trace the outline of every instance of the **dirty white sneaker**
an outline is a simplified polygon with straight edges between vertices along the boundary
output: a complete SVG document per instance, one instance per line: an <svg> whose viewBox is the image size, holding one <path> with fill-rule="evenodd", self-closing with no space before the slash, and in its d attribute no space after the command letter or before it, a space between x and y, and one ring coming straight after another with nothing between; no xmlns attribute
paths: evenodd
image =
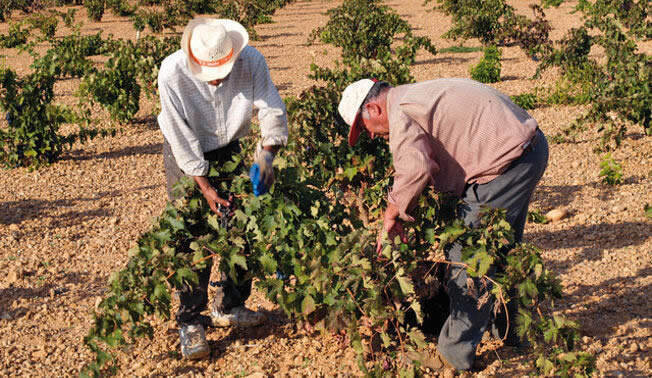
<svg viewBox="0 0 652 378"><path fill-rule="evenodd" d="M265 316L261 313L250 310L242 306L231 309L226 312L221 312L214 309L210 314L213 326L218 327L227 327L231 326L244 327L250 327L262 324L265 320Z"/></svg>
<svg viewBox="0 0 652 378"><path fill-rule="evenodd" d="M181 350L183 357L189 359L201 359L209 355L210 349L205 337L204 327L199 324L188 324L183 326L179 329Z"/></svg>

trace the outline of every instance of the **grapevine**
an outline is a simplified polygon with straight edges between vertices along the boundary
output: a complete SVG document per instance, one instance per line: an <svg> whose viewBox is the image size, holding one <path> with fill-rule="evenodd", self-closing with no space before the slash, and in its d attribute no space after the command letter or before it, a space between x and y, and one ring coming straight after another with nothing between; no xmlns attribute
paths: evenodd
<svg viewBox="0 0 652 378"><path fill-rule="evenodd" d="M462 266L482 283L483 290L478 290L479 299L500 308L510 300L520 301L522 310L516 325L522 335L530 340L538 357L535 364L542 373L557 375L590 374L593 368L593 356L573 350L577 325L560 317L550 318L549 302L561 294L559 283L544 267L538 250L530 245L513 245L513 233L500 210L486 211L479 228L471 229L452 217L457 202L430 191L422 195L414 223L410 227L408 244L386 242L380 259L374 249L378 217L387 187L391 184L390 159L387 148L365 139L351 150L346 144L347 127L339 120L335 108L342 88L357 78L372 76L398 83L410 82L409 67L414 55L395 58L380 46L378 53L371 52L370 58L347 59L336 69L312 68L312 77L326 85L315 85L287 103L294 138L277 160L277 181L269 193L259 197L251 196L248 175L235 169L251 155L254 144L245 140L243 151L227 164L211 168L208 178L214 180L218 192L231 194L238 198L238 208L227 230L221 227L199 191L190 180L182 182L178 188L184 196L168 206L150 231L140 237L125 268L113 276L108 293L98 307L93 327L84 341L98 356L86 372L100 374L105 364L112 359L105 348L124 345L129 338L153 334L147 316L153 314L169 319L171 290L196 279L193 269L216 259L221 270L235 279L235 268L247 270L244 279L256 278L258 288L285 312L310 323L315 328L336 332L344 330L358 355L358 364L362 372L372 375L387 371L417 372L426 338L420 328L425 316L420 304L431 296L416 290L416 282L433 282L436 273L452 263L441 257L454 241L465 245ZM175 253L183 243L190 243L193 254ZM491 278L487 272L498 266L500 273ZM517 294L511 299L507 294L515 290ZM407 358L385 358L400 354ZM249 252L242 254L246 244ZM225 176L233 180L216 179Z"/></svg>

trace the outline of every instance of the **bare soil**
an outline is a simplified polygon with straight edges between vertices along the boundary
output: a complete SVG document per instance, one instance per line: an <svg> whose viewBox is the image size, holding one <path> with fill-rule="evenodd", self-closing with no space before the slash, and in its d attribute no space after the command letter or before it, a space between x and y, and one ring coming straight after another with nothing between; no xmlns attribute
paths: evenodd
<svg viewBox="0 0 652 378"><path fill-rule="evenodd" d="M129 257L126 252L164 207L166 200L164 172L161 154L162 138L155 121L156 104L144 101L138 122L127 126L116 136L74 146L57 163L33 172L23 169L0 170L0 272L5 276L0 282L0 376L75 376L91 356L81 342L90 327L90 312L102 294L111 272L121 269ZM652 223L643 210L646 203L652 204L652 139L643 135L641 127L633 127L614 157L623 165L624 184L615 187L602 184L598 176L600 156L592 151L599 137L593 130L582 134L575 143L551 144L550 163L530 206L543 212L557 208L569 209L569 216L551 224L527 224L525 239L541 247L547 266L559 275L564 286L564 298L556 303L559 312L582 323L581 349L595 353L600 376L652 376L652 303L648 297L652 287ZM117 354L123 376L358 376L353 350L339 336L310 334L299 328L256 291L248 304L269 314L268 325L251 330L211 329L206 333L213 352L208 360L193 363L180 358L176 323L154 319L155 335L152 340L142 340ZM298 1L277 12L273 23L256 27L261 39L250 43L263 53L282 96L296 95L313 84L307 77L310 64L332 65L339 54L335 47L305 44L310 31L326 22L325 10L339 5L339 1ZM552 82L555 73L547 73L541 80L530 80L537 66L516 47L504 48L502 80L494 86L512 96ZM469 66L480 60L481 52L467 53L420 54L412 72L418 80L446 77L469 77ZM387 2L412 24L417 34L430 36L440 49L459 43L441 38L451 21L444 15L426 10L422 0L394 0ZM532 374L531 358L487 340L478 350L482 376L511 376ZM531 112L547 135L558 133L583 111L579 107L559 106L539 108ZM89 23L82 7L76 17L84 22L83 33L102 32L133 40L136 34L129 21L107 13L101 23ZM574 3L545 11L554 28L553 38L560 38L568 28L580 25L579 15L568 14ZM4 48L0 61L22 74L29 72L29 57ZM68 80L57 84L58 101L74 105L75 80ZM527 2L512 1L521 12L528 14ZM9 25L0 23L0 33L6 33ZM71 32L60 24L59 35ZM467 41L466 46L479 46L476 41ZM641 47L649 53L650 44Z"/></svg>

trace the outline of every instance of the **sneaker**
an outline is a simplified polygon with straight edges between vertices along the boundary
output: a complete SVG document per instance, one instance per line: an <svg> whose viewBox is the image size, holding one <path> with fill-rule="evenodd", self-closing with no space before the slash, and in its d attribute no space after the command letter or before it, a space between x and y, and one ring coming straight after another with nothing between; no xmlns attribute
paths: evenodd
<svg viewBox="0 0 652 378"><path fill-rule="evenodd" d="M211 313L212 324L216 327L227 327L231 326L244 327L250 327L262 324L265 320L265 316L261 313L250 310L243 306L239 306L224 312L213 310Z"/></svg>
<svg viewBox="0 0 652 378"><path fill-rule="evenodd" d="M180 338L181 350L183 357L189 359L202 359L209 355L210 349L205 337L205 331L203 326L199 324L185 324L187 325L182 325L179 331Z"/></svg>

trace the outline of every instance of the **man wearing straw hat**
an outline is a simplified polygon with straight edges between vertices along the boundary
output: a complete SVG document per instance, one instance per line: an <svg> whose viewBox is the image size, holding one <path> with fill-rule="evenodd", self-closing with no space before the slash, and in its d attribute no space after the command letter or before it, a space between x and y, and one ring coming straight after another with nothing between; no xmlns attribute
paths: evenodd
<svg viewBox="0 0 652 378"><path fill-rule="evenodd" d="M515 242L521 242L530 198L547 165L548 147L545 136L538 128L537 123L527 112L513 103L509 97L490 87L468 79L440 79L393 87L386 83L366 78L353 83L344 90L338 109L343 119L350 127L348 142L353 147L364 130L372 137L379 136L388 140L395 170L393 187L388 196L388 203L383 219L383 229L392 239L396 234L406 241L401 221L414 221L410 214L425 187L431 185L438 191L454 193L464 201L457 209L458 216L471 226L476 226L482 206L507 209L507 220L515 231ZM476 348L492 319L492 303L480 305L478 299L467 287L467 277L465 269L453 265L448 280L448 290L451 312L439 335L437 354L423 362L433 369L453 368L468 371L473 366ZM522 344L515 332L513 317L517 311L513 300L509 310L511 328L505 344L517 346ZM498 314L493 322L492 333L496 336L504 333L506 323L505 314ZM456 244L446 252L451 261L461 262L462 244ZM381 237L376 248L381 249Z"/></svg>
<svg viewBox="0 0 652 378"><path fill-rule="evenodd" d="M231 204L226 196L217 192L207 177L210 162L225 162L230 160L232 155L240 151L239 139L249 132L253 106L257 108L261 134L254 157L255 166L259 174L254 184L254 191L257 195L265 192L274 181L272 161L280 145L286 145L288 136L286 110L277 90L271 79L264 57L254 48L248 45L248 34L245 28L235 21L202 17L191 20L185 29L181 41L181 49L167 57L162 63L158 77L161 105L158 123L164 137L163 151L168 195L170 200L176 199L172 187L184 175L192 177L199 187L212 210L219 214L218 207L230 208ZM175 318L180 328L180 342L184 358L199 359L211 353L205 338L204 324L209 321L199 314L208 303L207 289L211 269L210 265L199 272L199 284L179 291L180 306ZM251 292L251 281L235 282L223 274L212 305L211 322L214 326L255 326L265 321L263 314L246 309L243 304Z"/></svg>

